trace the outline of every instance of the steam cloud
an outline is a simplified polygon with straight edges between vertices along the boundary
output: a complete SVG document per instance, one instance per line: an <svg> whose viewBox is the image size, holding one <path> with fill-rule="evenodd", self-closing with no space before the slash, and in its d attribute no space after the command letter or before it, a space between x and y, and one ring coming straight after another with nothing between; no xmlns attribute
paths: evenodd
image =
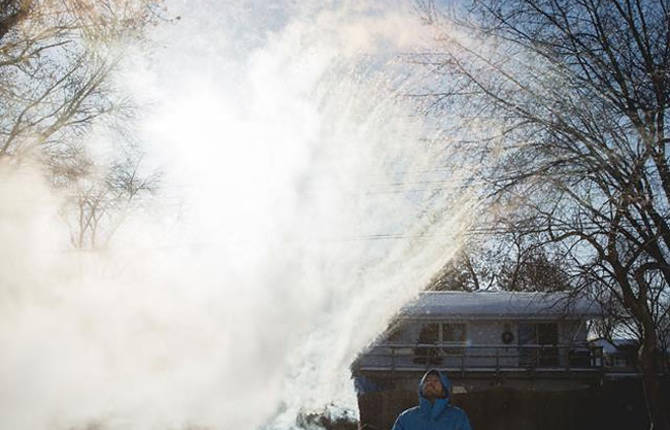
<svg viewBox="0 0 670 430"><path fill-rule="evenodd" d="M158 29L154 37L161 49L148 57L131 50L120 79L135 98L149 107L141 125L149 160L165 170L165 188L155 208L129 219L106 250L85 254L65 251L67 234L58 219L58 199L34 171L2 165L0 224L1 355L0 428L21 429L107 428L112 429L176 429L191 426L226 429L293 428L297 411L335 403L346 408L356 408L348 364L381 330L401 305L412 298L458 247L458 241L471 212L470 198L456 191L464 173L442 169L449 152L425 139L435 134L427 118L417 116L410 101L400 96L412 80L395 54L424 47L431 39L404 4L352 2L274 3L272 9L262 2L231 3L211 1L173 3L170 10L182 20ZM425 184L449 184L439 191Z"/></svg>

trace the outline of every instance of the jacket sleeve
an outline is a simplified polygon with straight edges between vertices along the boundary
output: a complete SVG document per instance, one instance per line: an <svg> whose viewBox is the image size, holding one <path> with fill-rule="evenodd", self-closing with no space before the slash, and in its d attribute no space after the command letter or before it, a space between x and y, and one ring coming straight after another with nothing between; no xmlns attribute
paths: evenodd
<svg viewBox="0 0 670 430"><path fill-rule="evenodd" d="M405 427L402 422L403 420L402 413L396 420L392 428L392 430L406 430Z"/></svg>

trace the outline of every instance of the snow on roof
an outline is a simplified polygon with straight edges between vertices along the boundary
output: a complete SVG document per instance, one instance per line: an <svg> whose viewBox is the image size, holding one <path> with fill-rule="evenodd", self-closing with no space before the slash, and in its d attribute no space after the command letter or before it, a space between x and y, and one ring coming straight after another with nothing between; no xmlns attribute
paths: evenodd
<svg viewBox="0 0 670 430"><path fill-rule="evenodd" d="M506 291L486 292L463 292L441 291L421 293L415 301L405 306L401 311L401 315L410 318L438 318L442 319L475 318L496 319L501 318L512 319L598 318L601 310L597 304L584 298L575 298L561 292L550 293L538 292L510 292Z"/></svg>

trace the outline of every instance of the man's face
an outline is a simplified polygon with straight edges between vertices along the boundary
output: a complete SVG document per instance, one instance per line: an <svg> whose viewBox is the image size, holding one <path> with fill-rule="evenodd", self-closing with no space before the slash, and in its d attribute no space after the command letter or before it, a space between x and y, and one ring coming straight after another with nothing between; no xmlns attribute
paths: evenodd
<svg viewBox="0 0 670 430"><path fill-rule="evenodd" d="M429 399L433 398L444 397L445 395L443 386L438 375L431 373L424 380L422 387L422 392L423 396Z"/></svg>

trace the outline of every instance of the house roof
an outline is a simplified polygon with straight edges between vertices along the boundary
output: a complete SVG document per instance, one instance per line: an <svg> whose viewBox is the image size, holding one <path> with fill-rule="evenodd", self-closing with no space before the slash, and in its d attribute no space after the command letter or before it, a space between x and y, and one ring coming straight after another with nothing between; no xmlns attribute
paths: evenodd
<svg viewBox="0 0 670 430"><path fill-rule="evenodd" d="M463 292L442 291L421 293L415 301L405 306L401 311L401 315L406 318L429 319L437 318L442 319L542 319L575 318L583 319L596 318L600 316L600 307L594 302L582 297L578 298L572 297L567 293L519 292L498 291L494 292Z"/></svg>

